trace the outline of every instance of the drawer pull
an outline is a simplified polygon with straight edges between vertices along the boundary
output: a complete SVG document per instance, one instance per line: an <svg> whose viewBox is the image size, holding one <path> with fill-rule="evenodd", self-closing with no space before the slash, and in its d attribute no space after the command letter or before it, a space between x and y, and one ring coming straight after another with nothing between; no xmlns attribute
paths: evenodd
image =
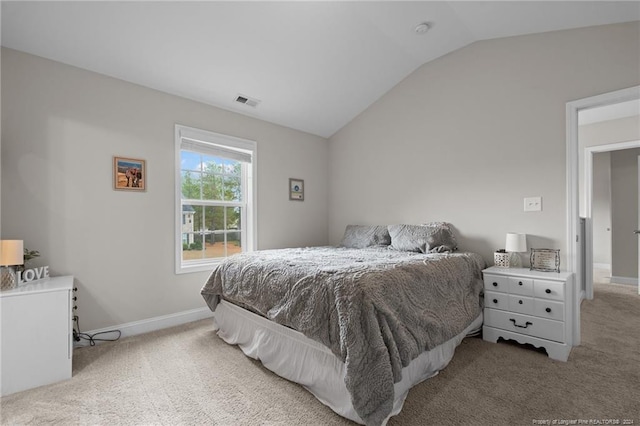
<svg viewBox="0 0 640 426"><path fill-rule="evenodd" d="M498 303L498 300L497 299L493 299L493 303L496 304Z"/></svg>
<svg viewBox="0 0 640 426"><path fill-rule="evenodd" d="M527 321L523 327L523 325L519 325L517 324L515 319L510 319L510 321L512 321L515 327L523 328L527 328L530 325L534 325L531 322Z"/></svg>
<svg viewBox="0 0 640 426"><path fill-rule="evenodd" d="M548 307L544 310L548 313L552 312L551 311L551 308Z"/></svg>
<svg viewBox="0 0 640 426"><path fill-rule="evenodd" d="M496 287L498 286L498 283L497 282L493 282L493 286Z"/></svg>
<svg viewBox="0 0 640 426"><path fill-rule="evenodd" d="M522 281L519 281L519 285L522 286L523 285Z"/></svg>
<svg viewBox="0 0 640 426"><path fill-rule="evenodd" d="M522 302L524 301L520 300L517 302L522 305L524 303Z"/></svg>
<svg viewBox="0 0 640 426"><path fill-rule="evenodd" d="M550 289L546 289L545 292L545 293L550 294L551 292L551 290Z"/></svg>

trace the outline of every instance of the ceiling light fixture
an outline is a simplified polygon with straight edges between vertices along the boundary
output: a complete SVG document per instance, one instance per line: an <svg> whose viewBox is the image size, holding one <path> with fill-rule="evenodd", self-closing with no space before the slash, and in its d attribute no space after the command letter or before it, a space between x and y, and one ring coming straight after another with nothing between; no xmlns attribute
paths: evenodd
<svg viewBox="0 0 640 426"><path fill-rule="evenodd" d="M427 22L425 22L418 24L414 29L415 33L419 35L426 34L424 33L428 32L431 27L431 24Z"/></svg>

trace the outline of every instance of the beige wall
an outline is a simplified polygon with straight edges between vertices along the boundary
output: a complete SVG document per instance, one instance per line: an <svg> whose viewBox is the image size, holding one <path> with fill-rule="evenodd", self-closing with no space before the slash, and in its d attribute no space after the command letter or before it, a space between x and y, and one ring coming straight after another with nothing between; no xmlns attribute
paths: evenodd
<svg viewBox="0 0 640 426"><path fill-rule="evenodd" d="M631 141L640 140L640 116L634 116L588 124L579 126L578 138L579 150L579 174L580 216L586 216L586 204L584 192L585 188L584 178L585 179L584 167L585 155L585 148L591 147Z"/></svg>
<svg viewBox="0 0 640 426"><path fill-rule="evenodd" d="M613 251L612 258L612 277L638 278L638 237L632 232L638 228L638 157L640 153L640 149L629 149L627 150L615 151L611 153L611 160L612 228Z"/></svg>
<svg viewBox="0 0 640 426"><path fill-rule="evenodd" d="M79 287L79 314L83 330L91 330L189 310L205 306L199 293L208 273L174 275L174 127L176 123L257 141L258 163L258 245L260 249L327 244L328 143L325 139L251 118L12 50L2 49L2 238L24 238L26 247L39 250L42 256L38 263L50 265L52 275L73 274ZM114 155L147 159L148 190L142 194L112 190L112 159ZM288 180L290 176L305 179L305 202L288 201Z"/></svg>
<svg viewBox="0 0 640 426"><path fill-rule="evenodd" d="M492 251L504 246L506 232L528 233L529 247L561 248L562 265L566 265L566 126L565 110L567 102L640 84L640 27L637 22L499 39L478 42L422 66L337 133L330 138L330 243L337 243L348 223L419 223L429 220L447 220L455 225L461 238L461 248L478 252L492 264ZM523 197L542 196L543 212L523 212Z"/></svg>

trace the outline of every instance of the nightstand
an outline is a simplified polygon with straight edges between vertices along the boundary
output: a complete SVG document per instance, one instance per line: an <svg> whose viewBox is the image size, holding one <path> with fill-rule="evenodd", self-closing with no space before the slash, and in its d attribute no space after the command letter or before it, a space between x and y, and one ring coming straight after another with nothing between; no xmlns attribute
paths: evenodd
<svg viewBox="0 0 640 426"><path fill-rule="evenodd" d="M525 268L505 268L491 267L483 271L484 281L484 313L483 340L496 343L500 337L514 340L520 343L529 343L536 347L543 347L550 358L566 362L573 345L573 329L572 325L574 292L574 284L573 273L565 272L560 273L531 271Z"/></svg>
<svg viewBox="0 0 640 426"><path fill-rule="evenodd" d="M32 282L0 293L1 340L0 351L0 396L68 379L72 377L73 331L72 312L73 276L60 276Z"/></svg>

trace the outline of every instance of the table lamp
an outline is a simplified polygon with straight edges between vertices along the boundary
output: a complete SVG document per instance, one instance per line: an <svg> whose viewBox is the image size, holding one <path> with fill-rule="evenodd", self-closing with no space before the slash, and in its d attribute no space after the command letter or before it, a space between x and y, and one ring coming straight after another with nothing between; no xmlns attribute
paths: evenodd
<svg viewBox="0 0 640 426"><path fill-rule="evenodd" d="M0 290L6 290L14 288L17 284L15 271L13 267L16 265L22 265L24 262L24 257L23 240L0 240Z"/></svg>
<svg viewBox="0 0 640 426"><path fill-rule="evenodd" d="M505 248L506 252L511 253L510 257L509 262L510 267L520 267L522 266L520 257L519 253L527 251L526 238L526 234L514 233L507 233L506 240Z"/></svg>

